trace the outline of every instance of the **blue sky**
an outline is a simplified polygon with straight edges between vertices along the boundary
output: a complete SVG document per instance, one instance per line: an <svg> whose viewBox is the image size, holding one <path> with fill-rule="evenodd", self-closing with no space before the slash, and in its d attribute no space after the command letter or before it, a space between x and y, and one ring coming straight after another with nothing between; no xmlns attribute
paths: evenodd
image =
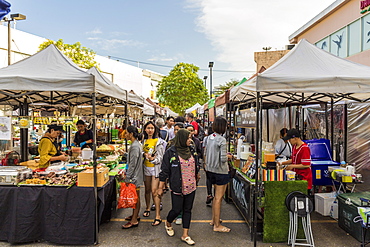
<svg viewBox="0 0 370 247"><path fill-rule="evenodd" d="M177 62L193 63L202 69L198 73L201 79L205 75L209 76L208 62L214 60L213 85L223 84L231 79L241 79L253 75L256 68L253 58L253 52L262 51L262 47L269 46L273 49L283 49L288 42L288 36L299 28L333 2L333 0L312 0L308 1L286 0L227 0L111 0L107 1L87 0L7 0L12 4L11 13L21 13L27 15L27 20L18 22L17 29L53 40L63 39L65 43L81 42L83 46L93 49L98 55L109 56L162 65L171 67L155 66L140 64L141 68L149 69L166 75ZM232 72L219 72L216 70L246 71L242 73ZM127 61L121 61L129 64L138 65ZM209 79L206 86L209 88Z"/></svg>

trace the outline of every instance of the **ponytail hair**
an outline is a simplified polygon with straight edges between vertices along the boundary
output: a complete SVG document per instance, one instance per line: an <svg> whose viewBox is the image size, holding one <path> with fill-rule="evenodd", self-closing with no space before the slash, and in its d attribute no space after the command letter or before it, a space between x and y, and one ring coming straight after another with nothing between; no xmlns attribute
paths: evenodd
<svg viewBox="0 0 370 247"><path fill-rule="evenodd" d="M128 126L126 130L127 130L128 133L132 133L134 138L137 139L138 139L139 135L139 133L137 127L136 127L132 125Z"/></svg>

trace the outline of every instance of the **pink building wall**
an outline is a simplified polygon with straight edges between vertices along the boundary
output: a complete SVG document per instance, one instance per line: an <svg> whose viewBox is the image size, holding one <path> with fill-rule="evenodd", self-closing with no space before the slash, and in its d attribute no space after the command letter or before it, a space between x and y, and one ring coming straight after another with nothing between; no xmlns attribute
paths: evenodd
<svg viewBox="0 0 370 247"><path fill-rule="evenodd" d="M298 43L299 40L303 39L307 39L309 42L314 44L319 41L331 34L355 21L365 15L359 13L361 12L360 5L361 0L348 0L341 5L334 9L323 18L315 24L308 28L303 32L294 37L289 41L292 43ZM367 50L360 53L347 57L346 59L369 66L370 66L370 50Z"/></svg>

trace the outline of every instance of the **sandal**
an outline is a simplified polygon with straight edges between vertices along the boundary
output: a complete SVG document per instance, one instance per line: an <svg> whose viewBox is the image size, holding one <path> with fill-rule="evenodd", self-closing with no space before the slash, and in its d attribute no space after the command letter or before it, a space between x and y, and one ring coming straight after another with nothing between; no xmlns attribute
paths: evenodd
<svg viewBox="0 0 370 247"><path fill-rule="evenodd" d="M231 231L231 229L224 226L224 227L218 230L213 229L214 232L223 232L227 233Z"/></svg>
<svg viewBox="0 0 370 247"><path fill-rule="evenodd" d="M188 237L184 238L185 239L181 238L181 241L185 242L189 245L195 245L195 243L190 237L189 235Z"/></svg>
<svg viewBox="0 0 370 247"><path fill-rule="evenodd" d="M209 195L208 197L207 195L206 204L210 204L214 198L212 195Z"/></svg>
<svg viewBox="0 0 370 247"><path fill-rule="evenodd" d="M143 216L144 217L149 217L150 216L150 212L151 211L148 210L144 211ZM139 221L139 218L138 219Z"/></svg>
<svg viewBox="0 0 370 247"><path fill-rule="evenodd" d="M166 223L165 225L165 227L167 234L171 237L175 235L173 234L175 234L172 226L168 227Z"/></svg>
<svg viewBox="0 0 370 247"><path fill-rule="evenodd" d="M214 225L213 222L210 222L210 225L213 226ZM221 225L222 221L220 218L220 223ZM138 220L139 220L139 219L138 218Z"/></svg>
<svg viewBox="0 0 370 247"><path fill-rule="evenodd" d="M162 220L160 219L154 219L153 223L152 221L152 226L157 226L161 224Z"/></svg>
<svg viewBox="0 0 370 247"><path fill-rule="evenodd" d="M126 216L125 221L131 221L132 219L132 215L127 217ZM140 217L137 217L137 221L140 221Z"/></svg>
<svg viewBox="0 0 370 247"><path fill-rule="evenodd" d="M135 224L133 224L130 222L129 222L124 225L122 225L122 229L127 229L135 227L138 227L139 223Z"/></svg>

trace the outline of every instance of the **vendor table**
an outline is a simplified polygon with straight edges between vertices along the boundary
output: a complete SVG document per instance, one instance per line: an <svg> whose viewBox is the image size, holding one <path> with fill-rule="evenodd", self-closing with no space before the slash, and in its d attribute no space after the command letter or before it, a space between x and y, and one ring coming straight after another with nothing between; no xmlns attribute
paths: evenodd
<svg viewBox="0 0 370 247"><path fill-rule="evenodd" d="M94 188L90 187L80 187L74 186L68 189L64 187L40 186L0 186L0 240L12 243L22 243L43 240L57 244L93 244L96 238L95 233L95 209ZM99 223L110 219L111 215L112 204L116 199L116 191L115 178L111 176L109 180L105 185L98 189L98 203Z"/></svg>

